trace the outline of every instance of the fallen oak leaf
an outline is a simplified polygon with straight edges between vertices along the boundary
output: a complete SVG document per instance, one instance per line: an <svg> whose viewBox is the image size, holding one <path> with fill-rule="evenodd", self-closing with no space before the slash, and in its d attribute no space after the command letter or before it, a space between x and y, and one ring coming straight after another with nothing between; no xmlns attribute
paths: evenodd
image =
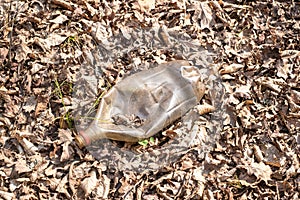
<svg viewBox="0 0 300 200"><path fill-rule="evenodd" d="M265 164L266 163L261 162L257 163L258 162L251 162L250 164L246 162L245 165L239 165L236 167L246 169L248 174L250 175L254 175L258 180L262 180L265 181L266 184L268 184L268 181L271 180L271 176L273 173L273 172L270 166Z"/></svg>

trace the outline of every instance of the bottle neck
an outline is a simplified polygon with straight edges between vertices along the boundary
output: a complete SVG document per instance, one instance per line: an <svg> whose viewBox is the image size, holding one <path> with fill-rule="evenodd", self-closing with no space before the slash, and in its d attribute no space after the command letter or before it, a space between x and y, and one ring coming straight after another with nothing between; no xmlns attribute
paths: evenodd
<svg viewBox="0 0 300 200"><path fill-rule="evenodd" d="M99 127L97 123L92 123L88 128L83 131L81 131L80 130L79 135L76 136L75 140L79 147L82 148L89 145L94 141L104 138L103 132L101 128Z"/></svg>

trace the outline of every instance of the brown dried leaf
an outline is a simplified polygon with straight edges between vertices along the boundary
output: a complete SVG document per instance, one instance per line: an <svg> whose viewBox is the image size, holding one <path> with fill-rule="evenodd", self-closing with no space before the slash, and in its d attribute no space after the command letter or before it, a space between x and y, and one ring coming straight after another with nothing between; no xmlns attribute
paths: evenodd
<svg viewBox="0 0 300 200"><path fill-rule="evenodd" d="M32 154L37 153L38 149L34 144L27 139L25 138L23 138L22 141L22 143L21 143L24 149Z"/></svg>
<svg viewBox="0 0 300 200"><path fill-rule="evenodd" d="M103 174L101 178L102 179L99 186L97 186L96 192L97 196L102 198L107 199L110 191L110 181L111 181L107 176Z"/></svg>
<svg viewBox="0 0 300 200"><path fill-rule="evenodd" d="M51 20L48 21L56 24L62 24L66 21L70 19L65 15L61 14L55 18Z"/></svg>
<svg viewBox="0 0 300 200"><path fill-rule="evenodd" d="M38 96L37 100L37 104L35 110L35 116L37 116L41 113L39 112L45 111L48 106L49 100L49 96L45 95L41 96Z"/></svg>
<svg viewBox="0 0 300 200"><path fill-rule="evenodd" d="M67 188L68 180L68 175L65 175L60 181L56 188L56 191L66 195L67 198L70 199L71 199L71 195L69 193L67 189L68 187ZM57 183L56 181L55 185ZM49 179L52 180L54 179Z"/></svg>
<svg viewBox="0 0 300 200"><path fill-rule="evenodd" d="M206 103L205 104L197 105L196 108L199 114L202 115L212 112L216 111L215 110L215 107Z"/></svg>
<svg viewBox="0 0 300 200"><path fill-rule="evenodd" d="M21 44L17 50L16 49L16 54L15 58L17 62L21 62L27 58L28 54L32 53L31 49L26 45L28 44L22 43Z"/></svg>
<svg viewBox="0 0 300 200"><path fill-rule="evenodd" d="M153 9L155 8L155 0L138 0L138 3L140 7L142 12L144 12L148 13Z"/></svg>
<svg viewBox="0 0 300 200"><path fill-rule="evenodd" d="M6 57L8 54L9 50L6 48L0 48L0 66L6 58Z"/></svg>
<svg viewBox="0 0 300 200"><path fill-rule="evenodd" d="M70 142L68 141L66 142L64 142L62 146L62 154L60 158L61 163L62 162L66 162L64 161L70 160L71 156L73 152L72 148L69 146Z"/></svg>
<svg viewBox="0 0 300 200"><path fill-rule="evenodd" d="M97 14L98 14L98 10L97 10L91 6L88 2L85 2L85 6L86 5L89 12L90 12L91 16L93 16Z"/></svg>
<svg viewBox="0 0 300 200"><path fill-rule="evenodd" d="M206 180L204 176L203 175L203 170L199 168L196 168L193 172L193 179L198 181L201 182L206 182Z"/></svg>
<svg viewBox="0 0 300 200"><path fill-rule="evenodd" d="M73 139L72 133L71 133L70 129L58 129L58 137L60 138L60 142L62 143L67 142L71 142Z"/></svg>
<svg viewBox="0 0 300 200"><path fill-rule="evenodd" d="M46 45L46 48L49 49L54 46L60 45L63 41L65 41L68 36L67 34L69 33L63 33L64 35L53 32L54 33L52 33L44 40Z"/></svg>
<svg viewBox="0 0 300 200"><path fill-rule="evenodd" d="M254 162L251 163L251 168L248 168L249 171L247 171L251 174L252 173L258 178L261 180L263 180L267 183L268 180L271 180L271 176L273 172L272 171L270 167L271 166L266 165L262 162L258 163Z"/></svg>
<svg viewBox="0 0 300 200"><path fill-rule="evenodd" d="M23 108L25 112L29 112L29 113L34 110L35 110L36 104L37 102L35 97L33 96L29 97L26 101L24 106L23 107Z"/></svg>
<svg viewBox="0 0 300 200"><path fill-rule="evenodd" d="M0 189L0 195L3 199L8 200L16 199L16 195L15 197L14 193L7 192L5 191L1 191Z"/></svg>
<svg viewBox="0 0 300 200"><path fill-rule="evenodd" d="M93 170L89 173L89 177L86 178L82 181L80 186L83 190L84 191L86 196L90 194L95 188L97 184L97 181L96 172L97 171Z"/></svg>
<svg viewBox="0 0 300 200"><path fill-rule="evenodd" d="M272 169L267 165L262 162L256 163L258 162L251 162L250 164L247 162L245 162L245 165L240 165L237 167L246 169L248 174L251 175L255 175L258 180L264 180L267 184L270 179L271 181L271 176L273 173Z"/></svg>
<svg viewBox="0 0 300 200"><path fill-rule="evenodd" d="M212 13L213 13L210 7L208 2L200 2L199 4L200 6L198 18L201 20L200 25L201 29L205 29L206 28L210 29L211 27L211 26L213 19Z"/></svg>
<svg viewBox="0 0 300 200"><path fill-rule="evenodd" d="M18 159L18 160L15 165L15 169L18 173L31 172L32 170L33 169L29 167L26 160L22 159Z"/></svg>
<svg viewBox="0 0 300 200"><path fill-rule="evenodd" d="M46 66L35 62L32 64L32 68L31 71L32 75L38 72L46 67Z"/></svg>
<svg viewBox="0 0 300 200"><path fill-rule="evenodd" d="M72 3L68 1L60 0L52 0L52 3L56 5L60 6L71 11L74 11L75 4Z"/></svg>
<svg viewBox="0 0 300 200"><path fill-rule="evenodd" d="M242 64L238 64L234 63L230 65L223 65L222 68L224 68L220 70L220 74L222 75L225 74L229 74L235 72L236 72L244 67L244 65Z"/></svg>

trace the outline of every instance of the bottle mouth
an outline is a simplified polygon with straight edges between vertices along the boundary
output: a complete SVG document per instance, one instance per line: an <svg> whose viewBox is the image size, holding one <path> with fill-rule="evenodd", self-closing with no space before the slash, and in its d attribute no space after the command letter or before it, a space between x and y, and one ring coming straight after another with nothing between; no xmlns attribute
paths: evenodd
<svg viewBox="0 0 300 200"><path fill-rule="evenodd" d="M75 141L79 147L81 149L89 144L88 143L88 142L84 136L84 132L80 131L78 135L75 137Z"/></svg>

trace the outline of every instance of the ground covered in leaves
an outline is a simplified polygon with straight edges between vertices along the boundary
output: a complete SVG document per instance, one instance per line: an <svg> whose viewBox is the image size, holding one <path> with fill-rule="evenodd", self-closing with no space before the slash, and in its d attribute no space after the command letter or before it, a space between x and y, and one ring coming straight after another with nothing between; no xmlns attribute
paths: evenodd
<svg viewBox="0 0 300 200"><path fill-rule="evenodd" d="M299 199L300 103L300 60L299 35L300 4L293 0L255 1L201 1L183 0L166 2L161 0L113 1L94 1L46 0L24 1L2 0L0 4L0 193L1 199L207 199ZM219 66L218 70L224 87L226 96L223 101L227 109L223 111L222 131L218 132L219 138L209 152L202 158L196 145L177 161L159 170L139 173L108 168L84 150L79 149L74 142L76 132L73 128L72 109L72 90L76 73L86 57L85 52L95 50L98 45L105 44L111 36L121 33L126 37L128 29L134 27L158 27L183 33L205 49L215 52L214 64ZM119 80L121 71L125 73L131 69L126 67L128 63L141 62L147 59L159 63L171 58L168 53L146 52L137 52L133 60L122 60L116 68L104 70L105 79L112 84Z"/></svg>

